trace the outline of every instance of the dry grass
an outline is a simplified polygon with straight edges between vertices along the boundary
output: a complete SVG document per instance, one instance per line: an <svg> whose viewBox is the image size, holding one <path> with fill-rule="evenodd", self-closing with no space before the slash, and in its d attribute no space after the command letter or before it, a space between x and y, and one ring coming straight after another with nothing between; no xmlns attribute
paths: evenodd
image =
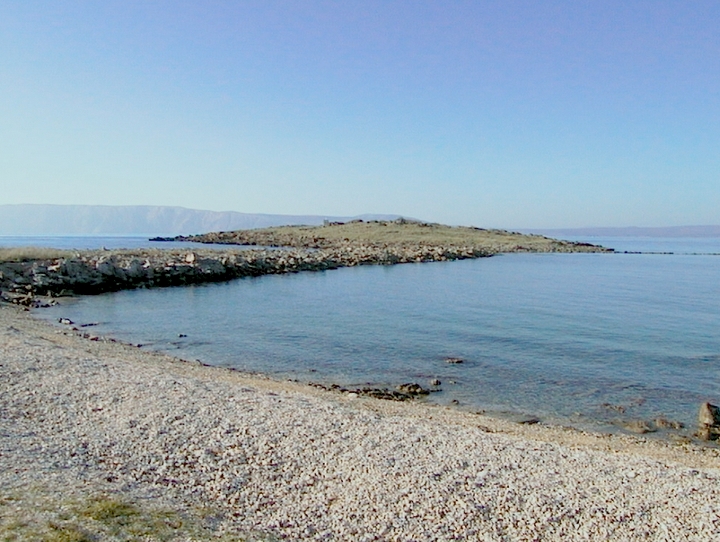
<svg viewBox="0 0 720 542"><path fill-rule="evenodd" d="M13 247L11 248L0 248L0 263L7 262L19 262L39 260L48 260L69 257L75 253L71 251L50 248L38 247Z"/></svg>
<svg viewBox="0 0 720 542"><path fill-rule="evenodd" d="M529 235L501 230L492 230L470 227L457 227L435 224L408 221L370 222L354 221L347 223L333 223L323 226L288 226L228 232L211 233L189 238L189 240L207 242L225 242L229 243L320 248L331 248L346 244L360 244L380 246L429 246L452 247L474 247L496 251L512 251L519 247L529 250L543 251L560 245L583 248L573 243L561 241L538 235Z"/></svg>

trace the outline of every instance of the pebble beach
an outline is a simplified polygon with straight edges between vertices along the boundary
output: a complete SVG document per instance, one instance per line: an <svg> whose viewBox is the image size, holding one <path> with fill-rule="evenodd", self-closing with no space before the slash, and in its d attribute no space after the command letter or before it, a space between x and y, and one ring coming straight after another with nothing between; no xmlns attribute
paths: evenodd
<svg viewBox="0 0 720 542"><path fill-rule="evenodd" d="M70 528L85 540L423 540L720 540L720 454L715 446L584 432L541 424L525 425L419 402L397 403L337 393L185 361L37 321L21 308L0 304L0 534L7 540L49 539L43 534ZM167 511L161 537L148 530L137 539L79 510L77 503L99 496L146 510Z"/></svg>

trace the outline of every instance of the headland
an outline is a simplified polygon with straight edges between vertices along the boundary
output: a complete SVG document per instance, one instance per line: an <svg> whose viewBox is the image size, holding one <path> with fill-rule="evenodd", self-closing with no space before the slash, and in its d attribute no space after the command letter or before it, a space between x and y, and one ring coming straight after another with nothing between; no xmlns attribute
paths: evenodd
<svg viewBox="0 0 720 542"><path fill-rule="evenodd" d="M497 230L446 226L399 219L395 221L332 223L322 226L296 226L204 234L199 236L155 239L159 241L187 240L208 243L228 245L228 250L176 250L168 243L169 250L56 251L44 249L0 249L0 296L7 301L24 305L37 304L37 296L53 296L75 294L92 294L136 288L171 286L224 281L242 277L325 270L362 265L387 265L444 261L488 257L501 253L526 252L613 252L603 247ZM281 248L252 250L232 250L233 244Z"/></svg>

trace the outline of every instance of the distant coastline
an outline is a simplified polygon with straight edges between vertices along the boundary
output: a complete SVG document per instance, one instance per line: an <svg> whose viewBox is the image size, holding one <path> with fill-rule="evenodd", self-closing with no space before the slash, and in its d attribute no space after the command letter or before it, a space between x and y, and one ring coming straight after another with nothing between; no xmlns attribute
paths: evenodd
<svg viewBox="0 0 720 542"><path fill-rule="evenodd" d="M348 217L320 215L291 215L210 211L168 206L131 206L18 204L14 205L0 205L0 236L54 236L109 235L113 236L156 235L166 236L187 235L212 231L222 231L288 225L320 225L326 220L336 221L365 220L393 220L401 216L392 214L366 214Z"/></svg>
<svg viewBox="0 0 720 542"><path fill-rule="evenodd" d="M720 238L720 225L695 225L693 226L658 227L602 227L580 228L540 229L524 229L523 232L545 235L552 237L564 236L581 237L638 237L669 238Z"/></svg>
<svg viewBox="0 0 720 542"><path fill-rule="evenodd" d="M241 230L296 225L318 226L326 222L350 222L356 220L370 221L375 220L389 221L401 218L400 214L363 214L355 216L295 215L252 213L229 211L222 212L167 206L60 205L56 204L0 204L0 236L163 236L174 237L179 235L188 236L204 232ZM543 235L551 237L613 237L720 238L720 225L688 225L671 227L596 227L574 228L514 228L522 233ZM404 217L412 221L417 219L410 217Z"/></svg>

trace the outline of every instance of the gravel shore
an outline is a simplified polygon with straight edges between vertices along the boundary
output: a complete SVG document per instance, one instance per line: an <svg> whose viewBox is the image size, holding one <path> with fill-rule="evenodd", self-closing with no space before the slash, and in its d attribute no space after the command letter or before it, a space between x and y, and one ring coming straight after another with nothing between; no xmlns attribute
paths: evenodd
<svg viewBox="0 0 720 542"><path fill-rule="evenodd" d="M137 540L102 523L98 515L78 513L77 503L92 496L132 503L134 510L165 511L165 521L162 536L146 531L145 539L180 540L214 539L313 540L669 540L720 540L720 455L717 448L651 441L636 437L587 433L558 427L528 426L419 403L396 403L343 395L186 362L119 343L91 340L35 320L17 307L0 306L0 539L34 539L27 525L46 525L48 531L72 527L79 535L71 540Z"/></svg>

